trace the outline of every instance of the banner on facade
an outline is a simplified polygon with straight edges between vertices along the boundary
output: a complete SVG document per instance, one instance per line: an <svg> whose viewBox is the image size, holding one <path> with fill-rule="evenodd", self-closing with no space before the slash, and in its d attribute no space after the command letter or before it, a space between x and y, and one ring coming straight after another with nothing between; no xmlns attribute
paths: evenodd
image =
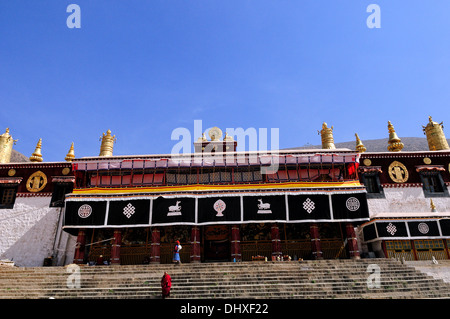
<svg viewBox="0 0 450 319"><path fill-rule="evenodd" d="M436 219L432 220L428 219L418 220L417 219L411 220L396 220L377 220L369 223L363 226L363 230L364 242L370 242L380 240L396 240L419 239L429 239L446 237L450 235L450 223L448 219Z"/></svg>
<svg viewBox="0 0 450 319"><path fill-rule="evenodd" d="M294 223L309 222L352 222L356 224L362 221L368 221L369 217L366 197L366 193L328 194L267 194L233 196L229 194L222 196L159 197L155 198L130 199L122 198L107 198L103 201L84 200L80 199L66 201L64 228L78 228L82 226L86 228L107 227L137 227L163 225L196 225L237 224L257 222L290 222Z"/></svg>
<svg viewBox="0 0 450 319"><path fill-rule="evenodd" d="M110 201L109 205L107 223L109 225L119 226L136 225L149 225L150 201L146 200L133 200L125 201L121 200L119 201Z"/></svg>
<svg viewBox="0 0 450 319"><path fill-rule="evenodd" d="M91 226L102 226L105 222L107 202L105 201L91 201L87 202L66 202L65 212L64 219L64 225Z"/></svg>

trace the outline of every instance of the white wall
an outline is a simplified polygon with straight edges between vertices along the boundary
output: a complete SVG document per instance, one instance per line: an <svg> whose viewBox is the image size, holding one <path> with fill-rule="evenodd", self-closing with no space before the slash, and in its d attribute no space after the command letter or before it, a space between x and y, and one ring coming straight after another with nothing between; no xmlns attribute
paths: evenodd
<svg viewBox="0 0 450 319"><path fill-rule="evenodd" d="M432 198L433 201L439 214L435 213L431 213L430 202L430 198L425 198L422 187L398 187L394 188L384 188L385 198L378 199L368 199L369 213L372 218L381 213L385 217L389 216L396 217L422 217L443 215L442 213L450 213L450 197L438 197Z"/></svg>
<svg viewBox="0 0 450 319"><path fill-rule="evenodd" d="M13 209L0 209L0 259L8 259L14 261L16 266L30 267L43 265L44 258L51 257L55 252L58 263L66 263L64 259L68 259L67 263L71 261L72 256L67 255L68 258L64 258L65 254L66 246L73 242L73 237L65 233L60 233L59 225L61 221L59 217L61 213L61 208L49 208L51 197L17 197Z"/></svg>

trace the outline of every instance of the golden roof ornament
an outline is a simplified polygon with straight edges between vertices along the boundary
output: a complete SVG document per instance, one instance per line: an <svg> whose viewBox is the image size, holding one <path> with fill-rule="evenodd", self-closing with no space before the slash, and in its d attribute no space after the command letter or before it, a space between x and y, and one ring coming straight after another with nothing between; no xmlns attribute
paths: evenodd
<svg viewBox="0 0 450 319"><path fill-rule="evenodd" d="M230 137L226 131L225 134L225 135L223 140L226 141L231 141L229 142L234 141L234 139L231 135Z"/></svg>
<svg viewBox="0 0 450 319"><path fill-rule="evenodd" d="M430 199L430 204L431 212L437 212L436 207L432 199Z"/></svg>
<svg viewBox="0 0 450 319"><path fill-rule="evenodd" d="M30 158L29 158L31 162L42 162L43 160L41 152L42 144L42 138L40 138L35 149L35 150Z"/></svg>
<svg viewBox="0 0 450 319"><path fill-rule="evenodd" d="M203 142L207 142L206 134L204 133L203 132L202 137L199 137L197 141L199 143Z"/></svg>
<svg viewBox="0 0 450 319"><path fill-rule="evenodd" d="M221 129L217 127L214 127L209 130L208 134L210 137L212 142L213 141L220 141L220 139L222 136L222 131Z"/></svg>
<svg viewBox="0 0 450 319"><path fill-rule="evenodd" d="M9 163L11 158L13 146L17 141L18 140L13 140L12 136L9 133L9 128L6 128L6 130L4 134L0 135L0 163Z"/></svg>
<svg viewBox="0 0 450 319"><path fill-rule="evenodd" d="M333 127L332 125L329 129L326 122L323 122L321 131L318 131L321 136L322 144L322 149L336 149L334 142L333 133Z"/></svg>
<svg viewBox="0 0 450 319"><path fill-rule="evenodd" d="M72 142L71 146L68 153L67 154L65 158L65 160L69 162L73 161L74 157L75 159L74 147L74 143Z"/></svg>
<svg viewBox="0 0 450 319"><path fill-rule="evenodd" d="M111 131L108 129L105 136L105 134L104 132L101 138L100 136L100 140L102 141L101 145L100 152L99 156L113 156L113 147L114 143L116 140L115 135L111 136Z"/></svg>
<svg viewBox="0 0 450 319"><path fill-rule="evenodd" d="M356 150L357 152L362 153L366 151L366 148L360 139L357 133L355 133L356 141Z"/></svg>
<svg viewBox="0 0 450 319"><path fill-rule="evenodd" d="M398 152L402 150L404 146L404 145L401 141L401 140L397 135L395 131L394 127L390 121L388 121L388 129L389 133L388 148L387 146L388 151L394 152Z"/></svg>
<svg viewBox="0 0 450 319"><path fill-rule="evenodd" d="M448 144L447 140L443 131L444 125L443 127L443 122L439 123L432 121L432 117L429 115L429 122L426 126L422 126L424 134L426 135L429 148L430 151L445 150L450 148Z"/></svg>

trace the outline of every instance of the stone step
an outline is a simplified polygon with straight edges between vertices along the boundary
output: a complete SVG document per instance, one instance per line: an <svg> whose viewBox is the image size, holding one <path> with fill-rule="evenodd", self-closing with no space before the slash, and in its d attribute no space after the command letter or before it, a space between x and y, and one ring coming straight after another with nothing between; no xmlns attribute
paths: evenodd
<svg viewBox="0 0 450 319"><path fill-rule="evenodd" d="M163 271L168 271L173 278L172 298L379 298L450 298L450 286L441 280L437 280L399 262L387 259L372 259L368 260L336 260L289 262L258 262L167 265L99 266L80 266L81 288L67 289L67 279L70 274L65 267L38 267L28 268L6 267L0 268L0 298L110 298L160 298L160 281ZM377 264L380 268L381 287L373 290L367 288L367 267L371 264Z"/></svg>

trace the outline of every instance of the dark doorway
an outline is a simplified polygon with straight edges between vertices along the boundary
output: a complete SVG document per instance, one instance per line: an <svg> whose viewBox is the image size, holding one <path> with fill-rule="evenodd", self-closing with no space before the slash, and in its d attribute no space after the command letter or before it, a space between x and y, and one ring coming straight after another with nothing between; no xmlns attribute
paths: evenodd
<svg viewBox="0 0 450 319"><path fill-rule="evenodd" d="M230 234L230 230L228 225L216 225L212 226L205 226L203 232L204 261L208 262L217 261L230 261L230 240L229 238Z"/></svg>

